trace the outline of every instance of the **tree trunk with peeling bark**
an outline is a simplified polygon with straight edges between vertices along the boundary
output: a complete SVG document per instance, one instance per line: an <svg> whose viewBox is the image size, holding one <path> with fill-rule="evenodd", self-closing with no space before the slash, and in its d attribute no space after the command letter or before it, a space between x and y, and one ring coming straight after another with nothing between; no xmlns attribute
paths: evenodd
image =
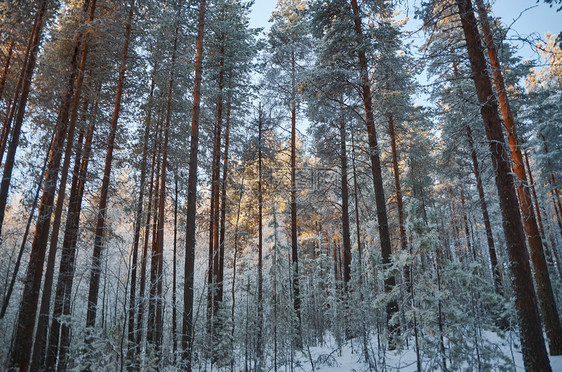
<svg viewBox="0 0 562 372"><path fill-rule="evenodd" d="M478 99L481 105L481 113L489 142L494 168L496 172L496 181L503 220L503 226L509 258L511 263L517 317L520 330L523 356L525 368L530 371L547 371L551 370L542 330L532 279L528 253L525 244L525 236L519 210L518 202L502 131L502 122L498 113L498 108L491 82L487 71L486 60L482 51L479 31L470 0L457 0L463 30L467 45L467 49Z"/></svg>
<svg viewBox="0 0 562 372"><path fill-rule="evenodd" d="M480 16L481 26L484 36L484 42L487 49L497 94L511 153L513 171L517 177L518 181L516 185L525 229L527 237L541 312L547 336L549 340L550 355L562 355L562 329L546 260L541 237L533 209L529 185L527 181L522 153L516 133L516 126L507 94L507 89L503 77L497 51L495 46L483 0L476 0L477 5Z"/></svg>

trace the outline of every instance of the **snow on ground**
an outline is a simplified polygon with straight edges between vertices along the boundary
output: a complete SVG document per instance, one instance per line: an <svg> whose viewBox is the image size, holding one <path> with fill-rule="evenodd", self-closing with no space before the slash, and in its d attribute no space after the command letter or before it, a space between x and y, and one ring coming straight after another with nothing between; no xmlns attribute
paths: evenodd
<svg viewBox="0 0 562 372"><path fill-rule="evenodd" d="M322 372L358 372L369 371L369 366L365 361L361 351L361 345L357 343L349 342L344 345L339 350L336 342L332 340L322 346L310 348L310 355L302 355L299 359L301 367L296 370L303 371L312 371L311 358L314 363L314 370ZM400 352L387 352L386 357L386 370L394 372L417 372L415 350L411 349ZM487 333L486 336L488 340L500 346L501 351L507 356L514 361L516 367L515 372L524 371L522 353L514 347L511 349L508 342L495 334ZM562 372L562 356L550 356L552 372ZM424 360L422 367L424 371L431 371L438 368L435 361ZM374 366L373 370L381 370L380 366Z"/></svg>

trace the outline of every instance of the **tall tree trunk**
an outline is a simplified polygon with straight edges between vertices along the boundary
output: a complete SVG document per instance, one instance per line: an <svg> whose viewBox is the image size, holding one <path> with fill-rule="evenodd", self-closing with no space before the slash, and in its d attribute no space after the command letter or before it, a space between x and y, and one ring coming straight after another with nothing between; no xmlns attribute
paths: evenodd
<svg viewBox="0 0 562 372"><path fill-rule="evenodd" d="M220 46L219 79L218 84L217 123L215 149L213 168L212 191L213 195L212 200L214 204L212 207L212 237L211 241L212 245L212 275L210 284L212 304L212 312L211 316L212 322L212 336L215 343L221 342L218 340L219 329L221 325L218 316L218 312L221 299L219 295L219 287L223 287L219 280L221 268L219 234L220 222L220 167L221 153L222 131L224 104L223 96L224 86L224 69L225 61L224 34L219 37Z"/></svg>
<svg viewBox="0 0 562 372"><path fill-rule="evenodd" d="M64 164L61 177L61 183L59 187L53 224L53 231L51 232L50 243L42 295L37 324L31 364L31 370L37 370L43 367L45 360L45 353L47 345L47 331L48 331L52 292L53 280L55 268L55 262L58 239L62 217L62 212L65 196L66 184L70 159L72 151L68 149L68 143L71 141L67 141L67 148L65 152ZM80 158L80 154L84 138L84 127L81 127L76 148L75 162L79 164ZM87 102L84 108L87 111Z"/></svg>
<svg viewBox="0 0 562 372"><path fill-rule="evenodd" d="M227 194L226 194L228 179L229 151L230 137L231 104L232 97L230 91L227 97L226 118L224 138L225 138L222 181L221 186L221 208L220 225L219 248L219 272L217 283L218 281L218 294L217 294L219 302L223 302L224 284L224 257L225 245L226 223L226 208ZM229 75L229 91L232 87L232 77Z"/></svg>
<svg viewBox="0 0 562 372"><path fill-rule="evenodd" d="M546 236L542 219L542 215L540 210L539 203L536 192L535 184L534 180L530 166L528 154L525 150L524 155L526 171L528 175L529 185L534 203L534 209L536 216L539 229L541 236L546 251L547 248Z"/></svg>
<svg viewBox="0 0 562 372"><path fill-rule="evenodd" d="M161 116L166 114L163 114L161 109L157 118L159 130L157 134L157 139L155 143L156 161L156 171L154 175L154 180L155 184L152 202L153 219L151 227L151 238L152 236L150 258L151 256L150 269L150 281L148 302L147 323L147 329L146 340L148 345L154 348L155 352L159 347L156 343L156 313L157 291L158 267L158 234L159 212L160 186L162 163L163 141L165 119Z"/></svg>
<svg viewBox="0 0 562 372"><path fill-rule="evenodd" d="M20 246L13 273L2 303L2 307L0 311L0 320L4 317L12 295L14 286L17 278L22 257L25 250L27 239L31 225L39 199L39 196L42 189L42 177L38 182L37 187L32 204L30 213L27 222ZM52 148L52 137L51 139L50 146L46 153L42 168L40 172L41 177L45 173L48 162L51 146Z"/></svg>
<svg viewBox="0 0 562 372"><path fill-rule="evenodd" d="M357 241L358 251L358 278L359 286L362 287L363 277L363 262L362 264L363 248L361 242L360 218L359 207L359 201L357 173L356 161L355 148L354 133L352 130L351 134L352 146L352 165L353 171L354 193L354 201L355 213Z"/></svg>
<svg viewBox="0 0 562 372"><path fill-rule="evenodd" d="M173 249L173 268L172 291L172 364L176 364L177 340L177 242L178 220L178 209L179 197L178 176L177 171L174 175L175 190L174 207L174 226Z"/></svg>
<svg viewBox="0 0 562 372"><path fill-rule="evenodd" d="M474 175L475 175L479 197L480 205L483 217L487 239L488 249L496 293L503 296L502 276L497 257L490 220L480 172L479 164L472 134L472 129L467 124L466 131L467 139L471 154Z"/></svg>
<svg viewBox="0 0 562 372"><path fill-rule="evenodd" d="M517 186L521 210L523 214L523 221L528 241L537 289L538 298L547 336L549 340L550 355L562 355L562 329L546 261L543 249L542 241L533 209L530 191L526 176L523 157L518 142L515 124L509 102L500 64L490 28L483 0L476 0L480 16L481 24L484 35L484 39L493 73L494 81L511 153L513 170L518 179Z"/></svg>
<svg viewBox="0 0 562 372"><path fill-rule="evenodd" d="M451 186L450 190L449 198L450 196L449 209L451 220L450 224L451 226L451 233L456 250L456 254L459 260L459 261L463 262L462 252L459 221L457 215L455 205L453 201L455 195ZM447 257L448 259L452 259L451 257ZM442 223L444 225L443 220Z"/></svg>
<svg viewBox="0 0 562 372"><path fill-rule="evenodd" d="M258 184L257 182L258 190L258 266L257 289L257 305L258 309L257 314L257 330L256 341L258 362L261 367L263 355L263 342L262 338L263 326L263 195L262 191L263 163L263 111L260 103L258 114Z"/></svg>
<svg viewBox="0 0 562 372"><path fill-rule="evenodd" d="M363 47L360 47L357 52L361 78L361 94L365 111L371 167L374 185L376 206L383 265L385 269L390 266L392 252L386 207L382 176L382 169L380 159L380 153L375 126L372 105L372 97L370 83L368 73L368 65L366 53ZM387 318L390 333L389 346L394 349L395 344L393 333L398 332L399 328L395 325L391 325L391 319L398 311L398 305L396 299L390 299L386 306ZM351 6L353 11L355 31L359 38L363 38L362 24L357 0L351 0ZM391 275L385 279L384 287L385 293L390 293L395 285L395 277Z"/></svg>
<svg viewBox="0 0 562 372"><path fill-rule="evenodd" d="M48 254L42 298L33 351L32 366L33 370L40 368L43 364L45 360L45 351L50 307L56 255L64 202L66 194L66 187L73 147L75 129L78 117L78 110L86 65L88 46L88 42L86 39L84 43L72 105L66 146L59 184L58 194L56 204ZM84 101L84 112L87 111L88 101ZM83 140L84 133L82 129L80 141Z"/></svg>
<svg viewBox="0 0 562 372"><path fill-rule="evenodd" d="M17 100L17 96L14 98L10 98L7 103L5 111L5 118L3 123L2 130L0 136L0 165L2 162L8 141L9 133L11 129L12 115L14 110L13 109Z"/></svg>
<svg viewBox="0 0 562 372"><path fill-rule="evenodd" d="M154 63L151 81L150 92L148 100L148 110L145 123L142 154L140 179L139 184L139 194L135 211L135 220L132 251L133 253L133 262L131 270L131 281L128 316L128 361L133 359L135 348L135 312L137 308L136 286L137 278L137 271L139 262L138 255L141 226L143 218L143 207L146 182L148 147L148 140L149 140L152 115L152 108L155 84L154 74L157 68L157 63Z"/></svg>
<svg viewBox="0 0 562 372"><path fill-rule="evenodd" d="M71 313L71 300L75 263L76 250L80 217L84 191L95 126L95 117L98 107L98 101L95 102L92 112L92 117L86 133L84 143L80 153L75 156L75 163L68 205L68 209L65 226L59 271L55 293L55 298L46 359L46 369L53 370L59 357L59 366L64 366L66 362L66 357L70 343L70 327L66 322L61 323L59 317L63 315L68 317ZM101 82L97 87L98 94L101 89Z"/></svg>
<svg viewBox="0 0 562 372"><path fill-rule="evenodd" d="M223 37L221 36L220 56L218 89L217 118L215 129L214 146L212 168L211 191L210 220L208 282L207 315L207 326L213 343L217 342L216 337L215 329L218 324L218 309L219 305L218 296L219 249L219 224L220 212L219 208L220 202L220 170L223 103L224 69L224 54Z"/></svg>
<svg viewBox="0 0 562 372"><path fill-rule="evenodd" d="M543 239L543 243L545 251L548 251L548 247L545 240L546 239L546 235L544 227L542 220L541 210L540 210L538 197L537 197L535 185L531 170L527 153L524 154L526 167L529 177L529 181L532 194L534 200L534 204L537 221L541 235ZM550 245L556 261L556 268L558 272L558 275L562 277L562 265L559 259L555 244Z"/></svg>
<svg viewBox="0 0 562 372"><path fill-rule="evenodd" d="M331 242L332 248L332 253L333 263L335 290L338 295L339 293L339 289L340 281L339 272L337 252L338 252L336 243L333 239Z"/></svg>
<svg viewBox="0 0 562 372"><path fill-rule="evenodd" d="M467 258L468 258L470 254L472 254L472 258L476 263L477 257L475 247L471 244L470 229L469 221L466 209L465 197L464 192L464 188L461 184L460 191L461 203L463 223L464 231L466 246L466 254ZM467 259L467 263L470 261Z"/></svg>
<svg viewBox="0 0 562 372"><path fill-rule="evenodd" d="M162 165L161 158L163 147L162 145L163 141L163 125L162 125L158 134L158 139L156 143L157 147L156 165L154 197L152 210L154 211L152 229L151 256L149 296L148 302L147 325L147 344L157 349L159 348L156 341L156 307L157 295L158 257L158 247L157 243L158 239L159 208L161 167Z"/></svg>
<svg viewBox="0 0 562 372"><path fill-rule="evenodd" d="M341 211L342 227L343 260L343 290L348 292L351 279L351 263L352 259L350 233L349 210L348 168L348 162L346 142L347 140L346 125L345 120L342 116L339 127L340 137L340 153L341 175L341 199L342 207Z"/></svg>
<svg viewBox="0 0 562 372"><path fill-rule="evenodd" d="M134 0L131 0L129 12L129 17L125 29L125 36L119 71L116 96L107 145L107 149L102 183L100 191L100 198L98 207L91 270L88 298L86 327L94 327L96 321L97 305L101 267L101 258L105 225L105 218L107 210L107 203L112 165L114 145L122 97L126 68L128 51L130 39L131 21L134 8Z"/></svg>
<svg viewBox="0 0 562 372"><path fill-rule="evenodd" d="M160 132L160 120L157 118L155 132L156 140L154 144L153 143L151 166L151 172L148 197L147 199L148 205L146 216L144 239L143 246L143 253L141 261L141 274L139 292L136 338L136 353L139 355L142 349L143 327L143 321L146 302L145 294L146 284L146 275L148 256L148 248L151 226L151 220L153 212L155 213L152 203L154 200L155 189L154 185L157 178L157 172L155 171L157 159L157 144L160 140L159 134Z"/></svg>
<svg viewBox="0 0 562 372"><path fill-rule="evenodd" d="M37 11L25 55L14 98L10 115L6 124L6 131L11 125L12 118L15 114L15 120L12 137L6 157L2 180L0 186L0 239L4 219L6 206L13 168L15 161L15 156L19 142L19 138L24 116L35 67L44 24L47 5L47 0L41 0L37 5ZM16 354L19 347L16 345L15 350ZM18 94L21 89L21 95Z"/></svg>
<svg viewBox="0 0 562 372"><path fill-rule="evenodd" d="M17 112L21 89L24 83L27 63L28 64L31 53L36 49L32 49L32 45L37 28L37 24L35 21L32 26L23 60L22 63L15 90L13 94L13 98L9 100L7 106L6 105L5 117L0 138L0 163L3 158L11 129L12 121ZM0 205L5 202L2 198L3 189L0 189ZM0 215L0 233L3 220L3 215ZM4 73L6 74L9 66L7 64ZM4 204L0 210L3 213L5 206ZM4 88L5 79L2 84L2 93Z"/></svg>
<svg viewBox="0 0 562 372"><path fill-rule="evenodd" d="M404 209L400 179L400 173L398 163L399 163L397 145L397 139L394 122L394 116L390 113L388 116L389 129L389 133L391 141L391 147L394 178L399 224L400 244L402 252L407 252L407 239L405 227ZM409 269L409 265L404 265L404 277L406 282L406 286L409 292L411 292L411 287Z"/></svg>
<svg viewBox="0 0 562 372"><path fill-rule="evenodd" d="M155 254L152 259L156 261L156 296L155 329L155 344L158 351L162 340L163 318L163 308L162 301L163 293L162 288L164 233L166 192L167 160L170 127L172 110L171 106L173 96L174 74L176 59L177 46L179 31L179 21L181 6L178 6L175 32L171 60L171 66L168 87L168 92L166 112L164 127L164 140L162 146L162 153L160 181L160 189L158 211L158 218L156 234L156 245Z"/></svg>
<svg viewBox="0 0 562 372"><path fill-rule="evenodd" d="M75 70L75 57L71 62L71 79L67 88L67 92L57 123L54 141L45 177L43 192L40 203L38 216L22 298L19 311L12 357L12 363L19 366L21 371L27 371L30 361L36 315L49 230L53 204L65 137L69 135L68 142L73 140L69 137L74 135L74 126L68 127L68 110L73 91L73 77ZM30 81L25 81L23 88L9 151L6 168L11 160L10 155L15 155L15 150L10 154L11 148L17 141L21 127L21 122L25 108L22 104L26 101L29 90ZM39 11L44 10L40 17L39 12L36 21L37 28L34 38L35 49L37 48L41 32L46 4L41 3ZM84 71L79 71L76 81L76 93L79 94L81 79ZM34 67L35 63L36 51L31 54L29 63L26 68ZM88 21L93 19L95 7L95 0L92 0ZM87 43L84 42L81 59L85 59L87 54ZM29 71L28 76L30 80L33 71ZM77 51L75 47L75 56Z"/></svg>
<svg viewBox="0 0 562 372"><path fill-rule="evenodd" d="M297 90L296 81L296 62L295 51L291 50L291 76L292 82L291 121L290 177L291 186L290 195L291 236L292 284L293 305L297 320L297 332L295 339L298 348L302 348L301 329L301 305L299 281L298 237L297 201L296 178L296 114L297 116L296 99Z"/></svg>
<svg viewBox="0 0 562 372"><path fill-rule="evenodd" d="M6 146L10 129L11 120L6 120L9 118L9 114L11 110L12 102L10 98L6 107L6 119L3 124L2 131L0 137L0 163L2 161ZM4 67L0 81L0 100L2 100L6 81L12 58L14 41L9 42L8 50Z"/></svg>
<svg viewBox="0 0 562 372"><path fill-rule="evenodd" d="M238 242L239 226L241 211L241 206L244 193L244 177L245 173L243 169L242 174L242 178L240 186L239 196L237 205L236 220L234 234L234 245L233 249L234 251L232 267L233 267L233 274L231 288L231 296L232 300L231 311L231 322L232 326L231 333L231 340L234 341L235 329L236 324L234 320L235 318L236 294L235 288L236 288L237 269L238 249ZM231 371L235 370L234 369L234 355L231 359ZM231 346L231 350L235 349L234 348L234 342L232 342Z"/></svg>
<svg viewBox="0 0 562 372"><path fill-rule="evenodd" d="M509 163L502 131L502 123L497 110L497 104L487 70L486 61L481 48L480 37L471 2L467 0L457 0L463 30L467 44L467 49L478 98L481 105L481 113L489 142L494 168L496 172L496 180L502 213L505 238L512 271L517 315L520 330L523 356L525 368L530 371L551 371L550 365L546 349L532 280L528 254L524 242L525 236L519 210L519 205Z"/></svg>
<svg viewBox="0 0 562 372"><path fill-rule="evenodd" d="M191 371L191 353L193 346L193 296L194 274L195 236L196 231L197 183L197 165L199 141L199 132L201 89L204 32L206 0L200 0L195 66L194 90L193 95L193 107L191 131L190 153L187 198L186 235L185 272L184 307L182 333L182 348L184 352L184 358L188 364L186 366L187 372Z"/></svg>
<svg viewBox="0 0 562 372"><path fill-rule="evenodd" d="M439 338L441 363L442 371L447 372L448 370L446 360L446 353L444 339L445 334L443 324L444 323L442 307L442 301L440 297L438 300L438 318ZM437 248L440 250L436 252L435 265L437 284L437 288L440 293L441 291L441 267L443 259L443 252L441 248Z"/></svg>

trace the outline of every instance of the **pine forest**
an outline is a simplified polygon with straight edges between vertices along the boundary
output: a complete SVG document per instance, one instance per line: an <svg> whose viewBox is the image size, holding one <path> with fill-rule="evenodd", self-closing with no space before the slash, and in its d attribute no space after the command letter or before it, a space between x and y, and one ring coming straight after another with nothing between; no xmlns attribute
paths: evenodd
<svg viewBox="0 0 562 372"><path fill-rule="evenodd" d="M548 34L516 32L522 23L496 13L503 0L0 0L0 371L379 371L383 372L470 371L562 371L562 0L513 1L522 13L539 7L560 23ZM530 27L538 27L544 19L534 19Z"/></svg>

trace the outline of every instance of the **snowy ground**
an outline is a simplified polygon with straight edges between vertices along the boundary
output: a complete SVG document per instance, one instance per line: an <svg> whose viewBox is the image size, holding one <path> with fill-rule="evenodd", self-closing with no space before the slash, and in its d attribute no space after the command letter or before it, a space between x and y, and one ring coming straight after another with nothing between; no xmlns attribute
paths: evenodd
<svg viewBox="0 0 562 372"><path fill-rule="evenodd" d="M314 360L314 364L315 371L334 372L355 372L369 371L369 367L365 362L358 345L347 344L338 349L337 344L334 342L326 346L310 348L310 357L303 356L301 360L301 370L306 371L312 371L312 366L309 359ZM414 350L407 350L401 353L391 352L386 353L386 371L407 372L416 372L416 355ZM519 350L513 348L513 354L509 346L509 343L493 334L488 335L490 340L498 343L504 354L510 357L515 363L516 368L515 371L524 371L522 355ZM552 372L562 372L562 356L550 356ZM434 371L437 366L426 359L423 364L423 371ZM373 370L381 370L380 365L379 368L373 368Z"/></svg>

